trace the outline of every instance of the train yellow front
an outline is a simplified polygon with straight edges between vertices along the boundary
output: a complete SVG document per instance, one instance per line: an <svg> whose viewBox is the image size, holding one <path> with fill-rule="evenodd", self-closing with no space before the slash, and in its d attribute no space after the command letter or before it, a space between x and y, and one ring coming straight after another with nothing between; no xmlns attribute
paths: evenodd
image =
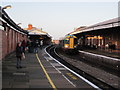
<svg viewBox="0 0 120 90"><path fill-rule="evenodd" d="M71 53L75 53L77 50L78 43L77 38L76 36L72 35L69 35L65 36L65 38L61 40L60 41L60 45L64 51Z"/></svg>

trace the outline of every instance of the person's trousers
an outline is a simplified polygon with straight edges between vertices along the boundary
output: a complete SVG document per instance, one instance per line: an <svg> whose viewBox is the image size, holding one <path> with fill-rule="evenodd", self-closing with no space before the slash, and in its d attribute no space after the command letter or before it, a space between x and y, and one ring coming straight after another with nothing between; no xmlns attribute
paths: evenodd
<svg viewBox="0 0 120 90"><path fill-rule="evenodd" d="M38 48L37 46L34 50L35 53L38 53Z"/></svg>
<svg viewBox="0 0 120 90"><path fill-rule="evenodd" d="M18 58L17 59L17 67L21 67L21 57L20 57Z"/></svg>

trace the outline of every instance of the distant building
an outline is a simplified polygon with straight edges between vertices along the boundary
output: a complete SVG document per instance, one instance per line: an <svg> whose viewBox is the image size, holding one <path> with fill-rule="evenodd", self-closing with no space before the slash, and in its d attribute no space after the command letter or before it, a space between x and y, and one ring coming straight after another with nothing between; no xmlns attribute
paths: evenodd
<svg viewBox="0 0 120 90"><path fill-rule="evenodd" d="M41 29L43 28L39 29L35 27L34 28L32 24L28 24L28 28L23 29L26 30L29 32L28 35L29 39L33 41L37 40L42 41L43 41L44 44L50 44L51 42L51 36L46 32Z"/></svg>
<svg viewBox="0 0 120 90"><path fill-rule="evenodd" d="M52 43L57 44L59 44L59 40L52 40Z"/></svg>
<svg viewBox="0 0 120 90"><path fill-rule="evenodd" d="M43 31L42 30L32 26L32 24L28 24L28 28L23 29L26 30L30 33L28 34L35 34L44 35L49 34L47 32Z"/></svg>

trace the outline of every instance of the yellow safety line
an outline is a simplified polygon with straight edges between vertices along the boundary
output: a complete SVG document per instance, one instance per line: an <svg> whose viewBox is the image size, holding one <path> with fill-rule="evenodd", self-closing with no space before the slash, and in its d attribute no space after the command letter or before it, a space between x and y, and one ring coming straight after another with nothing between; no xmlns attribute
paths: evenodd
<svg viewBox="0 0 120 90"><path fill-rule="evenodd" d="M55 86L47 72L42 64L42 63L39 58L37 53L36 56L40 64L40 65L42 68L47 78L51 85L54 90L57 90L56 86Z"/></svg>

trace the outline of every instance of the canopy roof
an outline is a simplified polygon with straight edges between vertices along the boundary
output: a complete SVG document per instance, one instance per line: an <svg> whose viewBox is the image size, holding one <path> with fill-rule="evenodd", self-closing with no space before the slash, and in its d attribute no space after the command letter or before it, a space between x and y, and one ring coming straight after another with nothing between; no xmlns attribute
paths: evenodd
<svg viewBox="0 0 120 90"><path fill-rule="evenodd" d="M28 30L29 33L27 34L32 35L48 35L46 36L51 37L47 32L43 31L42 30L35 27L34 27L30 30Z"/></svg>
<svg viewBox="0 0 120 90"><path fill-rule="evenodd" d="M28 32L24 30L20 27L10 18L6 12L2 9L2 13L1 17L2 15L2 20L1 20L4 26L6 26L8 24L14 28L15 29L17 30L15 31L23 32L21 33L28 34ZM3 22L4 19L5 22Z"/></svg>
<svg viewBox="0 0 120 90"><path fill-rule="evenodd" d="M120 17L112 19L106 21L95 24L84 28L77 31L75 31L69 34L71 34L72 35L84 32L96 30L104 29L116 27L120 26Z"/></svg>
<svg viewBox="0 0 120 90"><path fill-rule="evenodd" d="M31 29L33 30L28 30L29 34L30 35L34 35L32 34L37 35L46 35L47 33L41 30L34 27L34 28Z"/></svg>

